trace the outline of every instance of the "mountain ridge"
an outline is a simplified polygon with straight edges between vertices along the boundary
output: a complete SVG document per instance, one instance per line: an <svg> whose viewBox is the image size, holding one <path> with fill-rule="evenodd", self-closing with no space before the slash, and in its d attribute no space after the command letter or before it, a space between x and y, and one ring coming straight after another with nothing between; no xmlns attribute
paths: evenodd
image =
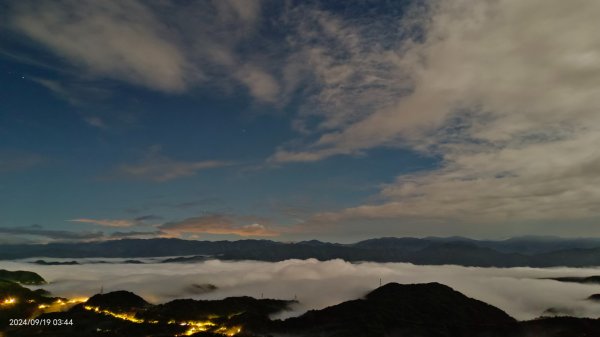
<svg viewBox="0 0 600 337"><path fill-rule="evenodd" d="M386 237L366 240L350 244L331 243L314 240L288 243L268 240L208 241L197 241L167 238L147 239L128 239L90 242L4 245L0 245L0 259L17 259L37 257L68 258L99 258L167 257L174 259L168 262L182 262L190 259L184 256L203 256L225 260L255 260L272 262L293 259L305 259L314 258L320 260L341 259L352 262L368 261L377 262L401 262L434 265L451 264L468 266L491 267L555 267L559 266L582 267L600 265L600 239L557 239L530 237L525 237L499 241L474 240L460 237L442 238L406 238Z"/></svg>

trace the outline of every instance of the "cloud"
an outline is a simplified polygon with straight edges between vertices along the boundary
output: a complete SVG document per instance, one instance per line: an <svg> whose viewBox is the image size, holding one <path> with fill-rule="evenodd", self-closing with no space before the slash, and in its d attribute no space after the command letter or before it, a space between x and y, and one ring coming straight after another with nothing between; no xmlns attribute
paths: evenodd
<svg viewBox="0 0 600 337"><path fill-rule="evenodd" d="M84 218L75 219L68 220L72 222L89 223L110 227L130 227L139 224L139 222L134 220L122 219L94 219Z"/></svg>
<svg viewBox="0 0 600 337"><path fill-rule="evenodd" d="M402 25L409 29L413 26L404 22L400 24L398 17L379 16L375 19L365 15L350 19L310 6L299 6L288 13L287 19L292 27L292 33L287 37L292 51L285 65L286 79L289 87L308 87L306 101L293 125L299 131L312 133L335 130L346 127L369 116L374 110L386 109L395 105L399 97L405 96L413 87L410 70L405 67L402 55L395 51L403 41L400 27L388 28ZM274 161L313 161L312 153L305 153L303 158L292 159L286 156L287 151L283 148L274 155Z"/></svg>
<svg viewBox="0 0 600 337"><path fill-rule="evenodd" d="M313 4L269 8L267 21L263 2L228 0L184 3L178 7L166 2L136 2L100 3L88 1L58 1L46 4L23 0L7 7L6 24L83 70L84 78L110 78L170 93L189 90L193 85L215 87L229 93L243 87L256 101L281 105L297 94L302 102L292 124L300 137L278 147L267 161L271 163L312 162L338 155L361 155L380 147L409 149L439 159L439 168L397 177L365 204L343 210L317 214L309 223L338 224L354 221L387 220L401 224L419 222L458 224L588 220L598 217L600 152L596 151L600 121L600 56L596 33L600 4L582 1L538 0L527 1L509 0L471 2L466 0L418 2L374 15L335 13ZM198 170L225 165L218 161L179 161L157 153L139 162L118 167L113 176L154 181L166 181L195 174ZM65 85L42 80L41 84L60 94ZM283 38L261 33L276 25Z"/></svg>
<svg viewBox="0 0 600 337"><path fill-rule="evenodd" d="M213 1L212 4L216 7L220 21L225 22L233 22L237 20L247 24L252 24L258 20L261 12L261 1L231 0L226 0L224 1Z"/></svg>
<svg viewBox="0 0 600 337"><path fill-rule="evenodd" d="M120 178L147 180L157 182L163 182L179 178L195 175L198 171L208 169L222 167L231 164L227 162L214 160L200 161L180 161L172 159L160 153L160 147L152 147L145 155L141 161L131 164L124 164L117 167L111 177Z"/></svg>
<svg viewBox="0 0 600 337"><path fill-rule="evenodd" d="M96 116L88 116L84 118L84 121L89 125L98 128L102 129L106 128L106 125L104 121L100 117Z"/></svg>
<svg viewBox="0 0 600 337"><path fill-rule="evenodd" d="M161 303L179 298L220 299L230 296L248 296L284 299L293 299L295 294L300 302L288 312L281 313L279 317L295 316L312 309L320 309L345 301L359 298L379 286L379 278L384 282L415 283L438 282L445 284L469 296L498 307L517 319L526 320L535 318L550 307L570 308L576 316L596 318L600 315L600 306L584 299L597 291L597 286L573 283L564 283L540 278L597 275L598 269L570 268L480 268L456 266L418 266L400 263L351 263L340 260L321 261L313 260L290 260L273 263L252 261L240 261L236 262L213 260L195 264L161 263L148 259L149 264L87 264L64 266L42 266L25 262L3 261L3 267L12 270L30 270L38 273L50 283L44 287L56 296L90 296L98 292L102 283L104 291L127 290L132 291L154 303ZM188 291L190 284L213 284L218 287L216 291L199 295ZM79 259L81 263L94 260ZM106 261L120 261L102 258Z"/></svg>
<svg viewBox="0 0 600 337"><path fill-rule="evenodd" d="M326 12L315 15L317 24L306 27L306 38L316 41L299 52L314 56L308 59L319 87L312 99L316 107L310 115L300 115L296 125L315 142L297 142L279 148L269 160L277 163L321 160L334 155L359 154L376 147L401 147L440 158L440 168L414 174L401 175L393 182L385 185L375 199L380 202L317 215L316 220L341 224L350 220L395 219L400 225L416 218L449 223L507 223L517 221L579 220L597 218L600 198L600 152L595 150L600 134L600 115L596 109L600 104L600 51L595 32L596 16L600 14L600 5L583 2L501 0L476 2L456 0L431 2L425 7L416 7L396 21L391 32L420 32L401 39L391 37L379 23L351 21ZM293 61L288 67L299 67Z"/></svg>
<svg viewBox="0 0 600 337"><path fill-rule="evenodd" d="M29 80L51 91L55 96L64 100L80 108L85 107L89 107L91 102L98 102L106 99L112 96L112 93L108 86L103 86L97 83L92 83L88 80L74 78L74 74L69 74L69 76L62 77L59 79L51 79L31 76L25 77ZM81 112L84 122L88 125L102 129L108 128L105 119L95 115L88 114Z"/></svg>
<svg viewBox="0 0 600 337"><path fill-rule="evenodd" d="M161 220L164 218L162 217L157 215L149 214L150 215L145 215L136 217L134 220L137 221L156 221Z"/></svg>
<svg viewBox="0 0 600 337"><path fill-rule="evenodd" d="M262 2L257 0L221 0L183 3L149 2L130 0L109 3L90 1L63 0L41 4L34 1L24 0L7 6L4 22L7 27L46 48L65 61L65 67L74 67L89 84L95 80L109 79L121 81L168 93L182 93L197 85L218 87L227 91L232 87L241 86L247 88L250 95L260 102L274 103L280 90L278 80L271 74L273 66L258 54L263 50L251 51L245 46L258 43L257 29L261 22ZM60 96L72 101L74 96L66 90L62 83L46 81L40 83ZM32 62L26 58L20 57L25 61Z"/></svg>
<svg viewBox="0 0 600 337"><path fill-rule="evenodd" d="M195 234L207 234L230 235L234 235L246 237L254 236L265 237L277 236L281 233L258 223L254 223L245 225L239 225L235 224L234 220L223 215L207 215L205 216L189 218L181 221L166 223L158 227L162 231L170 235Z"/></svg>
<svg viewBox="0 0 600 337"><path fill-rule="evenodd" d="M52 230L44 229L39 226L31 226L29 227L0 227L0 233L17 235L36 236L46 237L46 238L62 240L91 240L103 238L104 234L101 232L77 232L58 230Z"/></svg>
<svg viewBox="0 0 600 337"><path fill-rule="evenodd" d="M146 222L153 221L157 221L163 218L160 216L149 214L151 215L147 215L139 216L133 219L101 219L81 218L68 220L72 222L89 223L94 224L102 226L113 227L124 227L141 226L150 225Z"/></svg>
<svg viewBox="0 0 600 337"><path fill-rule="evenodd" d="M218 198L212 197L200 198L202 199L183 201L162 201L146 202L142 204L135 207L130 207L125 209L125 212L130 213L136 214L142 212L152 210L159 208L163 208L181 210L187 210L195 208L210 206L214 206L218 204L223 204L226 202Z"/></svg>
<svg viewBox="0 0 600 337"><path fill-rule="evenodd" d="M0 240L0 244L2 245L23 244L27 244L38 243L30 239L22 237L23 236L7 234L5 233Z"/></svg>
<svg viewBox="0 0 600 337"><path fill-rule="evenodd" d="M67 0L41 4L27 1L19 2L12 8L14 12L11 18L12 27L64 57L92 73L110 78L124 80L159 90L174 92L185 90L188 74L194 72L185 56L173 41L176 41L169 29L142 3L135 1L124 1L116 3L100 3L92 1L71 1Z"/></svg>
<svg viewBox="0 0 600 337"><path fill-rule="evenodd" d="M253 65L244 65L234 76L242 83L247 86L252 95L261 101L274 103L277 100L280 88L275 78L265 71Z"/></svg>
<svg viewBox="0 0 600 337"><path fill-rule="evenodd" d="M72 104L77 104L78 100L72 95L68 89L66 89L64 85L57 81L41 78L32 77L31 80L36 83L44 87L60 97L64 98Z"/></svg>
<svg viewBox="0 0 600 337"><path fill-rule="evenodd" d="M31 168L39 165L44 162L44 158L41 155L29 153L25 153L18 151L4 151L0 150L0 173L7 172L15 171L19 171Z"/></svg>
<svg viewBox="0 0 600 337"><path fill-rule="evenodd" d="M157 182L163 182L183 177L195 175L197 171L213 168L222 167L228 164L221 161L202 161L192 162L178 161L165 157L160 157L152 161L136 164L129 164L121 165L117 170L118 176L122 177L145 180L149 180Z"/></svg>

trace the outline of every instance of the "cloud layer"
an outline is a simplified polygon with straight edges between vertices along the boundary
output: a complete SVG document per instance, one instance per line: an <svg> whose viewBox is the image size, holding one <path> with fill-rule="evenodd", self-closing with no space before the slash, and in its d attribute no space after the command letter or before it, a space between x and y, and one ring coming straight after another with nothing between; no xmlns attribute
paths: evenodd
<svg viewBox="0 0 600 337"><path fill-rule="evenodd" d="M456 0L429 2L427 8L416 7L407 17L396 22L396 27L402 31L413 28L419 33L405 39L393 39L374 22L358 24L330 14L317 14L318 23L309 27L307 35L330 31L332 36L320 33L310 51L320 57L309 58L316 63L311 66L323 88L317 95L320 123L308 132L316 133L318 139L303 146L283 146L271 158L271 162L314 161L341 154L359 154L376 147L404 147L441 159L440 169L401 176L383 187L376 197L380 202L318 215L311 221L340 223L355 219L395 219L401 222L409 222L415 219L441 219L447 223L497 223L554 220L591 219L598 216L600 151L596 150L599 139L600 71L600 44L595 33L600 5L584 2L500 0L476 2ZM345 103L360 109L345 108Z"/></svg>
<svg viewBox="0 0 600 337"><path fill-rule="evenodd" d="M176 298L218 299L230 296L247 296L287 299L293 299L295 295L300 302L291 312L283 313L283 317L297 315L311 309L318 309L362 296L379 285L379 277L385 282L414 283L441 282L469 296L497 306L518 319L533 319L550 307L570 309L578 316L597 318L600 314L600 309L597 304L584 299L597 291L597 286L538 279L550 277L598 275L599 269L554 268L550 269L520 268L475 268L455 266L419 266L397 263L365 263L353 264L340 260L321 262L312 260L291 260L274 263L246 261L228 262L213 260L196 264L89 264L69 266L43 266L20 262L2 262L2 268L25 270L31 270L39 273L50 282L45 288L60 296L89 296L99 291L103 287L105 291L130 290L155 303L163 302ZM215 284L219 288L214 292L200 295L189 292L190 284Z"/></svg>

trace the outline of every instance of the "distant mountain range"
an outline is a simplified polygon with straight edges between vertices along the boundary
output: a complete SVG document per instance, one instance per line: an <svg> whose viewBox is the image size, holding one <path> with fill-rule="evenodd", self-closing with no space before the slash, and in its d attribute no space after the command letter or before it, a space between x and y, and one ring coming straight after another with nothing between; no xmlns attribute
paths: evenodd
<svg viewBox="0 0 600 337"><path fill-rule="evenodd" d="M565 266L575 267L600 266L600 239L592 238L572 239L528 236L499 241L477 240L460 237L439 238L435 237L419 238L382 238L366 240L351 244L328 243L315 240L289 243L265 240L213 241L198 241L174 239L131 239L78 243L23 244L0 245L0 259L15 259L37 257L68 258L128 258L141 257L182 256L167 262L194 262L203 260L209 257L227 260L245 260L278 261L289 259L301 259L314 258L319 260L342 259L353 262L362 261L387 262L404 262L433 265L448 264L488 267L508 267L523 266L542 267Z"/></svg>
<svg viewBox="0 0 600 337"><path fill-rule="evenodd" d="M549 317L519 322L496 307L466 296L440 283L406 284L389 283L370 292L363 297L318 310L312 310L300 316L283 320L271 320L269 315L286 309L292 302L272 299L256 299L249 297L232 297L221 300L177 300L154 306L133 293L122 291L96 295L64 312L48 313L36 317L41 320L75 322L64 325L11 326L4 331L7 337L47 336L58 337L126 337L157 336L168 337L191 335L199 337L219 336L262 337L277 336L298 337L408 337L559 337L600 336L600 320L568 317Z"/></svg>

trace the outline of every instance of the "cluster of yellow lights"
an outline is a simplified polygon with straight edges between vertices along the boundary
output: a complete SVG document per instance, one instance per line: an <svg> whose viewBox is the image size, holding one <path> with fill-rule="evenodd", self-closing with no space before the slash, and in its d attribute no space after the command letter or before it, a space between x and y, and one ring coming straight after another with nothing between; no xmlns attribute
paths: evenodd
<svg viewBox="0 0 600 337"><path fill-rule="evenodd" d="M185 331L182 335L188 336L193 334L197 332L207 331L207 330L215 325L213 322L209 321L187 321L189 322L186 322L178 323L183 326L188 326L188 330ZM177 322L171 321L169 323L175 323Z"/></svg>
<svg viewBox="0 0 600 337"><path fill-rule="evenodd" d="M74 304L86 302L89 299L86 297L79 297L71 299L66 303L70 303Z"/></svg>
<svg viewBox="0 0 600 337"><path fill-rule="evenodd" d="M124 320L125 320L136 323L144 323L144 320L135 317L134 315L125 313L117 313L97 307L89 306L85 306L83 307L87 310L93 311L97 313L100 313Z"/></svg>
<svg viewBox="0 0 600 337"><path fill-rule="evenodd" d="M228 336L233 336L241 332L241 327L231 327L221 326L215 329L216 324L211 321L192 321L178 322L174 320L170 320L167 324L178 324L189 328L179 336L189 336L195 333L205 331L212 330L217 333ZM118 313L92 306L84 306L84 309L107 315L124 320L136 323L151 323L155 324L159 321L146 321L136 317L132 314L122 313Z"/></svg>
<svg viewBox="0 0 600 337"><path fill-rule="evenodd" d="M76 304L81 303L87 301L87 298L79 297L81 298L74 298L69 300L65 300L59 299L51 303L47 304L42 304L38 305L38 309L42 310L46 313L50 312L63 311Z"/></svg>
<svg viewBox="0 0 600 337"><path fill-rule="evenodd" d="M5 301L0 302L1 305L12 305L17 303L17 299L13 297L9 297L4 300Z"/></svg>
<svg viewBox="0 0 600 337"><path fill-rule="evenodd" d="M59 299L51 303L42 304L38 305L38 309L48 309L44 312L60 311L66 309L63 307L69 307L75 304L86 302L88 298L81 297L77 297L69 300L65 300ZM13 297L9 297L0 302L0 305L12 305L18 302L17 298ZM25 302L30 303L35 303L35 300L30 299Z"/></svg>
<svg viewBox="0 0 600 337"><path fill-rule="evenodd" d="M179 336L189 336L199 332L207 331L212 328L214 329L213 332L228 336L234 336L241 332L241 327L236 326L232 327L221 326L216 329L213 328L216 324L210 321L189 321L180 323L180 325L190 327L184 333Z"/></svg>
<svg viewBox="0 0 600 337"><path fill-rule="evenodd" d="M180 336L189 336L195 333L211 330L216 333L228 336L233 336L241 332L241 327L235 326L236 327L217 326L215 323L209 320L205 321L192 321L178 322L174 320L170 320L167 324L178 324L189 328ZM118 313L92 306L84 306L84 309L111 316L120 319L136 323L159 323L156 320L148 321L138 318L133 314L125 313ZM44 312L50 312L64 310L64 306L70 306L74 304L86 302L89 298L75 298L68 300L59 299L49 304L41 304L37 307ZM0 302L0 305L5 306L12 305L17 303L17 299L13 297L9 297ZM28 303L34 303L35 301L29 299Z"/></svg>
<svg viewBox="0 0 600 337"><path fill-rule="evenodd" d="M241 332L241 327L232 327L228 328L223 326L216 330L217 333L221 333L226 335L229 336L233 336Z"/></svg>

